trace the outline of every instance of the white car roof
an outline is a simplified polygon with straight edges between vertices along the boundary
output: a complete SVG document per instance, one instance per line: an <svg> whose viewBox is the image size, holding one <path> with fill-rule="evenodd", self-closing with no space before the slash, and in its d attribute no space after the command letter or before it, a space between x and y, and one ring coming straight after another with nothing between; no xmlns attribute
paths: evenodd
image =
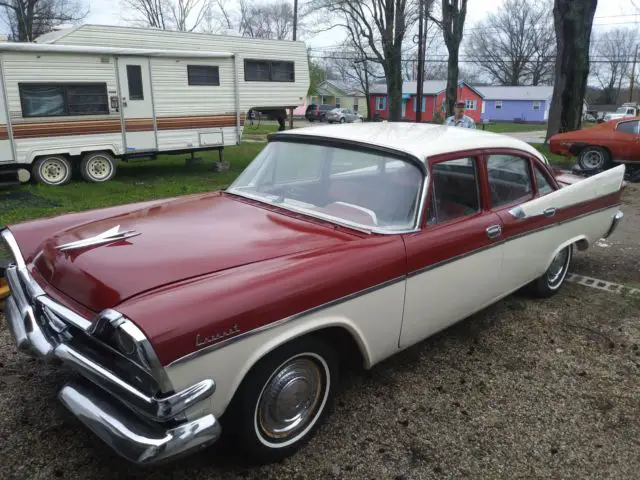
<svg viewBox="0 0 640 480"><path fill-rule="evenodd" d="M481 130L422 123L394 122L372 122L362 123L306 127L279 132L276 136L289 135L324 137L331 139L335 138L343 140L358 142L389 148L409 154L423 161L433 156L467 150L493 148L503 148L520 150L531 154L546 163L544 156L533 147L524 141L505 135L488 132Z"/></svg>

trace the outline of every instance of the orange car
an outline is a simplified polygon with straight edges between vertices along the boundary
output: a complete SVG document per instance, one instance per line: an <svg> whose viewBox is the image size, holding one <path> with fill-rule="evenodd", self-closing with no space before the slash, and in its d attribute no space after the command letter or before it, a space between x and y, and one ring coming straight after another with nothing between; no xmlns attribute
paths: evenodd
<svg viewBox="0 0 640 480"><path fill-rule="evenodd" d="M577 156L580 168L584 170L599 170L607 168L616 163L637 163L640 167L640 118L625 118L610 121L590 128L555 135L550 139L549 146L551 152L567 156Z"/></svg>

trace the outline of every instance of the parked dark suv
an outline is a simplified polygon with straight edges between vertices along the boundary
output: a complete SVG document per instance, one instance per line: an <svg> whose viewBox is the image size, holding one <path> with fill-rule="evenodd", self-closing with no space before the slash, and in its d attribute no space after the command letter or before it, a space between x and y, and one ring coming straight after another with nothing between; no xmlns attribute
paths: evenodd
<svg viewBox="0 0 640 480"><path fill-rule="evenodd" d="M310 104L307 108L305 113L305 117L309 122L318 121L326 121L326 114L333 109L338 107L334 104L324 104L320 105L314 104Z"/></svg>

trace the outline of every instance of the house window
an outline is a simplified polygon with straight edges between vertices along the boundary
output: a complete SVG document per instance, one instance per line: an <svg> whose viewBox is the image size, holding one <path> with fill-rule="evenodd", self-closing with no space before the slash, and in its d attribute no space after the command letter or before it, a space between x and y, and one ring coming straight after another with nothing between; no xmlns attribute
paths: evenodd
<svg viewBox="0 0 640 480"><path fill-rule="evenodd" d="M246 59L244 62L245 76L245 81L280 82L295 82L294 62L263 60L250 60Z"/></svg>
<svg viewBox="0 0 640 480"><path fill-rule="evenodd" d="M404 100L402 102L402 112L401 116L404 117L406 116L406 108L407 102L408 101Z"/></svg>
<svg viewBox="0 0 640 480"><path fill-rule="evenodd" d="M426 112L426 97L425 98L423 95L422 100L421 110L423 113Z"/></svg>
<svg viewBox="0 0 640 480"><path fill-rule="evenodd" d="M23 117L41 117L83 115L97 115L109 113L106 83L90 84L40 84L30 83L28 84L19 84L19 90Z"/></svg>
<svg viewBox="0 0 640 480"><path fill-rule="evenodd" d="M357 113L359 108L359 101L358 97L354 97L353 102L353 111Z"/></svg>
<svg viewBox="0 0 640 480"><path fill-rule="evenodd" d="M339 97L335 97L335 100L336 108L341 108L341 98Z"/></svg>
<svg viewBox="0 0 640 480"><path fill-rule="evenodd" d="M533 104L533 110L536 111L540 110L541 108L541 102L539 101L534 101Z"/></svg>
<svg viewBox="0 0 640 480"><path fill-rule="evenodd" d="M199 65L187 65L188 85L193 86L220 86L219 71L219 66Z"/></svg>
<svg viewBox="0 0 640 480"><path fill-rule="evenodd" d="M141 70L141 65L127 65L126 67L128 84L129 94L129 100L144 100L142 77Z"/></svg>
<svg viewBox="0 0 640 480"><path fill-rule="evenodd" d="M386 110L386 97L376 97L376 110L378 110L382 111Z"/></svg>
<svg viewBox="0 0 640 480"><path fill-rule="evenodd" d="M501 100L496 100L495 103L495 109L498 110L502 109L503 107L503 101Z"/></svg>
<svg viewBox="0 0 640 480"><path fill-rule="evenodd" d="M465 109L468 110L476 110L477 105L477 101L475 100L465 100Z"/></svg>

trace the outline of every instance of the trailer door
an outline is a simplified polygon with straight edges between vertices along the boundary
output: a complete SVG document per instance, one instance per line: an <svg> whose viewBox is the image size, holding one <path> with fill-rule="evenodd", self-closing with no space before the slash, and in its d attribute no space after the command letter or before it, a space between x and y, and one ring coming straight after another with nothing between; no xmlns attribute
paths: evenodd
<svg viewBox="0 0 640 480"><path fill-rule="evenodd" d="M119 82L124 129L123 133L126 151L128 154L156 150L157 146L153 106L153 97L150 73L149 59L142 57L127 57L118 57Z"/></svg>

